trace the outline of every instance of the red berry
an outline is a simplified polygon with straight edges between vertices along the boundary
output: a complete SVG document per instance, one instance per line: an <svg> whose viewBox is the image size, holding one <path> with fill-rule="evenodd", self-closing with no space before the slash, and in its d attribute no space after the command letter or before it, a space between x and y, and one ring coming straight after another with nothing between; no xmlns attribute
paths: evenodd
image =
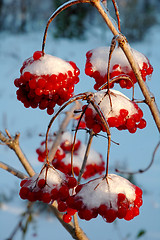
<svg viewBox="0 0 160 240"><path fill-rule="evenodd" d="M142 118L137 126L138 128L142 129L146 127L146 121L143 119Z"/></svg>
<svg viewBox="0 0 160 240"><path fill-rule="evenodd" d="M77 211L77 210L71 208L67 208L67 214L71 215L71 216L75 214Z"/></svg>
<svg viewBox="0 0 160 240"><path fill-rule="evenodd" d="M67 206L65 202L61 201L58 201L58 210L61 212L65 212L67 210Z"/></svg>
<svg viewBox="0 0 160 240"><path fill-rule="evenodd" d="M127 119L126 123L126 127L129 129L133 129L135 126L135 120L132 118L128 118L130 119Z"/></svg>
<svg viewBox="0 0 160 240"><path fill-rule="evenodd" d="M63 221L67 223L69 223L72 219L71 215L67 214L64 214L63 217Z"/></svg>
<svg viewBox="0 0 160 240"><path fill-rule="evenodd" d="M39 188L43 188L46 184L46 183L45 179L40 179L38 182L38 186Z"/></svg>
<svg viewBox="0 0 160 240"><path fill-rule="evenodd" d="M65 200L69 195L69 191L68 187L64 185L65 186L62 186L59 190L59 196L61 200Z"/></svg>
<svg viewBox="0 0 160 240"><path fill-rule="evenodd" d="M19 194L22 199L27 199L29 193L29 189L26 187L22 187L20 190Z"/></svg>
<svg viewBox="0 0 160 240"><path fill-rule="evenodd" d="M35 51L33 55L33 59L35 60L39 60L42 55L42 51Z"/></svg>
<svg viewBox="0 0 160 240"><path fill-rule="evenodd" d="M53 200L57 200L58 196L58 189L57 188L53 188L51 191L51 197Z"/></svg>
<svg viewBox="0 0 160 240"><path fill-rule="evenodd" d="M128 117L128 110L124 109L120 109L120 114L124 119L127 115Z"/></svg>
<svg viewBox="0 0 160 240"><path fill-rule="evenodd" d="M73 188L77 186L77 181L74 177L70 177L68 180L68 184L67 182L69 188Z"/></svg>
<svg viewBox="0 0 160 240"><path fill-rule="evenodd" d="M45 203L49 203L51 201L51 197L50 193L46 192L42 194L42 201Z"/></svg>
<svg viewBox="0 0 160 240"><path fill-rule="evenodd" d="M20 185L21 187L29 180L25 179L21 181Z"/></svg>
<svg viewBox="0 0 160 240"><path fill-rule="evenodd" d="M106 221L107 222L111 223L112 222L116 219L117 215L115 210L113 209L108 209L106 216L104 218Z"/></svg>

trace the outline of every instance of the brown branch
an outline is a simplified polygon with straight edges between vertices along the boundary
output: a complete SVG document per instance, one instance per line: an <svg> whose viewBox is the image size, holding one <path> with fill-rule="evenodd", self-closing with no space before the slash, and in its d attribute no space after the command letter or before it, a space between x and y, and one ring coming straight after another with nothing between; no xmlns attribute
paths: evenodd
<svg viewBox="0 0 160 240"><path fill-rule="evenodd" d="M89 240L83 231L79 226L78 229L75 230L74 224L72 222L70 223L65 223L63 220L63 214L60 213L57 209L57 204L54 200L54 202L51 206L51 209L59 221L68 232L69 232L73 239L80 240Z"/></svg>
<svg viewBox="0 0 160 240"><path fill-rule="evenodd" d="M95 135L93 131L92 132L91 130L90 135L87 146L85 154L83 161L83 164L82 164L78 178L78 182L80 182L85 168L87 161L88 157L92 142L93 138L94 134Z"/></svg>
<svg viewBox="0 0 160 240"><path fill-rule="evenodd" d="M111 31L116 38L120 46L124 52L130 64L137 79L137 81L139 85L143 95L145 99L145 101L149 108L154 119L154 120L159 132L160 132L160 114L156 104L153 98L152 97L150 92L142 78L140 72L138 64L134 58L133 53L132 55L131 49L126 39L126 37L119 33L119 32L114 25L108 16L108 14L101 1L97 0L92 0L92 3L97 9L101 15Z"/></svg>
<svg viewBox="0 0 160 240"><path fill-rule="evenodd" d="M16 134L13 139L8 133L8 131L6 131L8 136L9 137L5 137L5 135L0 132L0 138L1 142L5 143L9 148L13 150L19 159L26 171L29 175L30 176L36 175L35 174L35 173L32 167L23 153L20 147L19 143L20 133Z"/></svg>
<svg viewBox="0 0 160 240"><path fill-rule="evenodd" d="M117 4L115 0L112 0L113 5L115 10L116 18L117 16L118 26L118 30L121 31L120 20L118 8Z"/></svg>
<svg viewBox="0 0 160 240"><path fill-rule="evenodd" d="M27 178L29 176L27 176L23 173L12 167L7 164L0 161L0 168L1 168L9 172L13 175L21 179Z"/></svg>

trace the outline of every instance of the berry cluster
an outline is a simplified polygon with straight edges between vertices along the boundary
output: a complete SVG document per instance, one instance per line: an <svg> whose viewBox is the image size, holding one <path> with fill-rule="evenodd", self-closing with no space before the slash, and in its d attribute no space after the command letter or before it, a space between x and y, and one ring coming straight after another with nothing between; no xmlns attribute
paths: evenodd
<svg viewBox="0 0 160 240"><path fill-rule="evenodd" d="M77 182L75 178L67 176L63 173L59 171L54 169L53 166L48 165L44 165L39 175L37 174L36 174L32 177L27 178L23 180L22 180L20 185L21 187L20 192L19 194L22 199L27 199L32 202L37 200L42 201L45 203L49 203L52 201L57 200L59 210L62 210L61 206L63 203L69 196L69 190L73 188L77 185Z"/></svg>
<svg viewBox="0 0 160 240"><path fill-rule="evenodd" d="M75 189L75 194L67 199L68 206L78 211L78 214L81 219L89 220L93 218L96 218L98 214L102 216L105 221L111 223L117 218L121 219L123 218L128 221L132 219L139 214L139 208L142 204L142 190L138 187L129 182L128 180L122 177L118 176L114 174L109 174L106 178L103 177L92 180L84 184L78 185Z"/></svg>
<svg viewBox="0 0 160 240"><path fill-rule="evenodd" d="M62 139L60 145L57 150L53 160L52 161L52 165L57 169L66 174L70 175L72 174L71 169L71 154L73 137L69 132L65 132L62 136ZM97 174L102 174L105 168L103 159L101 155L92 149L91 149L89 154L84 172L82 177L85 179L89 178ZM86 147L80 140L76 140L74 147L73 158L73 168L74 172L78 177L81 168ZM44 161L46 153L45 150L45 142L42 142L40 148L36 149L36 151L38 155L38 160L42 162ZM49 140L48 149L50 150L54 140L54 138L50 138Z"/></svg>
<svg viewBox="0 0 160 240"><path fill-rule="evenodd" d="M97 92L94 95L94 99L95 103L99 106L104 116L108 123L109 127L115 127L119 130L123 130L127 129L131 133L135 133L137 129L138 128L142 129L146 127L146 121L142 118L143 114L142 110L138 107L138 105L129 99L124 95L118 91L114 90L110 90L108 94L108 90L102 90ZM102 131L106 131L104 126L98 114L91 105L90 103L89 105L85 112L85 117L86 125L89 129L93 129L94 133L99 133L102 129ZM82 108L84 110L86 106L85 104Z"/></svg>
<svg viewBox="0 0 160 240"><path fill-rule="evenodd" d="M96 82L95 86L94 84L94 89L97 90L105 83L107 82L107 74L108 64L109 52L110 48L108 47L99 47L101 48L94 49L87 52L86 57L87 58L86 62L85 71L86 75L87 75L94 78ZM128 89L132 87L137 81L133 71L124 53L120 47L117 47L114 51L111 58L111 65L109 70L110 76L110 80L114 79L114 77L122 76L124 75L130 77L131 81L121 78L120 80L116 80L110 84L110 88L114 87L114 83L119 83L119 84L122 88L126 88ZM144 81L146 81L146 76L151 75L153 71L153 68L150 63L147 57L146 57L141 53L133 49L132 48L132 52L134 57L138 64L140 69L141 75Z"/></svg>
<svg viewBox="0 0 160 240"><path fill-rule="evenodd" d="M29 58L24 62L22 67L20 71L21 75L20 78L15 79L14 84L18 89L16 93L17 95L17 99L23 103L26 108L30 107L35 108L39 107L42 110L47 109L47 114L53 114L54 108L56 104L61 105L69 99L73 95L74 89L74 85L79 82L78 76L80 72L75 63L71 62L67 62L57 57L46 54L42 55L42 51L36 51L33 56Z"/></svg>

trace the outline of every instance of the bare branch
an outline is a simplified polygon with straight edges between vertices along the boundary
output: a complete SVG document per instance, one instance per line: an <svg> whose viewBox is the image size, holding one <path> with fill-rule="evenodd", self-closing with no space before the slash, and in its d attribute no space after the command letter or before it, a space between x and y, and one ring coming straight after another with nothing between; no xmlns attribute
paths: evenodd
<svg viewBox="0 0 160 240"><path fill-rule="evenodd" d="M65 223L63 220L63 214L60 213L57 209L57 204L54 200L54 202L51 206L51 209L54 213L57 218L63 226L71 235L73 239L80 240L89 240L86 236L82 229L79 226L78 228L75 232L75 228L72 222L70 223Z"/></svg>
<svg viewBox="0 0 160 240"><path fill-rule="evenodd" d="M9 148L13 150L19 159L26 171L29 175L30 176L36 175L35 174L35 173L32 167L23 153L20 147L19 142L20 133L16 134L14 138L11 137L7 130L6 130L8 134L7 133L8 137L5 137L2 133L1 131L0 134L0 138L1 142L5 143Z"/></svg>
<svg viewBox="0 0 160 240"><path fill-rule="evenodd" d="M0 168L1 168L9 172L13 175L21 179L27 178L29 176L27 176L23 173L12 167L5 163L0 161Z"/></svg>

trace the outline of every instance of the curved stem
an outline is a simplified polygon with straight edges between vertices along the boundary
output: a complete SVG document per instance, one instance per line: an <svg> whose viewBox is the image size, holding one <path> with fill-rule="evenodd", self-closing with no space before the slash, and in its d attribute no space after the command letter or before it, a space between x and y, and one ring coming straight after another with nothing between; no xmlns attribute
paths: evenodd
<svg viewBox="0 0 160 240"><path fill-rule="evenodd" d="M72 6L73 5L81 3L90 3L90 0L71 0L67 2L62 5L58 8L57 9L50 17L46 25L46 26L43 38L42 47L42 53L44 56L44 50L46 41L47 33L50 23L52 22L54 18L64 10L67 8Z"/></svg>
<svg viewBox="0 0 160 240"><path fill-rule="evenodd" d="M56 134L56 140L54 141L52 146L49 152L48 157L49 161L51 162L54 157L55 154L57 150L57 148L60 144L61 138L63 133L68 125L70 121L74 116L74 110L78 109L79 103L77 102L76 101L75 105L70 108L66 113L66 115L59 128L58 132Z"/></svg>
<svg viewBox="0 0 160 240"><path fill-rule="evenodd" d="M121 74L121 75L114 77L110 80L109 84L115 83L120 80L126 80L131 82L133 86L132 87L132 100L134 100L134 89L135 87L133 82L131 78L128 76L124 74ZM108 84L108 82L104 83L98 90L99 91L104 89Z"/></svg>
<svg viewBox="0 0 160 240"><path fill-rule="evenodd" d="M115 170L116 172L124 174L130 174L131 175L139 173L143 173L147 171L152 165L154 161L155 157L155 155L160 145L160 143L159 141L155 148L153 152L152 158L151 161L148 166L144 169L139 169L138 171L132 172L123 171L116 169Z"/></svg>
<svg viewBox="0 0 160 240"><path fill-rule="evenodd" d="M86 93L82 93L84 94L80 94L75 96L65 103L60 108L57 112L52 118L49 123L46 134L45 146L46 152L46 163L50 164L49 163L48 150L48 139L49 131L53 123L59 114L69 105L77 100L79 100L85 98L86 98Z"/></svg>

